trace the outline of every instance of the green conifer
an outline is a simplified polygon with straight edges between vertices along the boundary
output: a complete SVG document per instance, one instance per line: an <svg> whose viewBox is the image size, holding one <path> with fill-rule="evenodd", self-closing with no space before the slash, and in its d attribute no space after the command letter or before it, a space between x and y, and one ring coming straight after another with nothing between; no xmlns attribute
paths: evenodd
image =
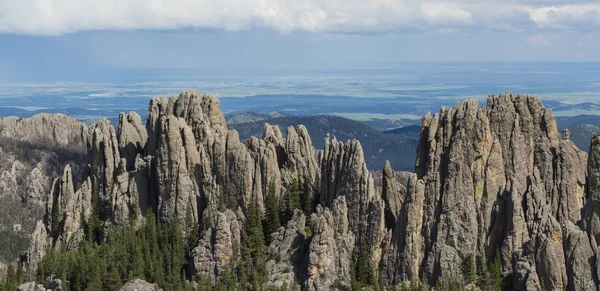
<svg viewBox="0 0 600 291"><path fill-rule="evenodd" d="M374 271L371 267L369 261L369 254L367 246L364 244L360 247L355 270L356 271L355 276L357 282L362 286L372 286L376 287L378 283Z"/></svg>
<svg viewBox="0 0 600 291"><path fill-rule="evenodd" d="M284 198L284 209L283 214L280 222L284 225L292 218L295 209L302 209L301 201L300 199L299 188L297 179L294 179L290 185L290 189L289 189L287 194Z"/></svg>
<svg viewBox="0 0 600 291"><path fill-rule="evenodd" d="M489 271L491 281L489 285L493 290L502 290L502 269L499 250L496 250L496 254L492 262L489 264L488 269L488 273Z"/></svg>
<svg viewBox="0 0 600 291"><path fill-rule="evenodd" d="M265 238L267 245L271 243L271 234L277 231L281 226L279 215L279 202L276 193L274 183L270 183L267 195L265 202L265 218L264 222Z"/></svg>
<svg viewBox="0 0 600 291"><path fill-rule="evenodd" d="M310 215L312 212L312 187L310 183L309 179L306 179L304 183L304 192L302 196L301 197L302 208L303 212L307 215Z"/></svg>

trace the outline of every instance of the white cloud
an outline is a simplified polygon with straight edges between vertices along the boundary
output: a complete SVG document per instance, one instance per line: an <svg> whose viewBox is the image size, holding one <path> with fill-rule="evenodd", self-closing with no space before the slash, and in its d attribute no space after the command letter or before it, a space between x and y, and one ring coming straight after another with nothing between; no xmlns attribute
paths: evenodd
<svg viewBox="0 0 600 291"><path fill-rule="evenodd" d="M323 32L374 33L392 31L453 31L466 28L488 30L527 29L560 29L591 30L600 28L600 5L588 1L558 0L507 0L485 1L463 0L455 1L443 0L241 0L8 0L0 0L0 32L41 35L59 35L78 31L95 30L125 30L148 29L164 30L182 28L215 28L235 31L263 27L285 32L296 31Z"/></svg>
<svg viewBox="0 0 600 291"><path fill-rule="evenodd" d="M581 4L577 5L552 6L535 8L529 10L531 19L540 27L547 28L572 29L581 29L585 30L600 25L600 4Z"/></svg>

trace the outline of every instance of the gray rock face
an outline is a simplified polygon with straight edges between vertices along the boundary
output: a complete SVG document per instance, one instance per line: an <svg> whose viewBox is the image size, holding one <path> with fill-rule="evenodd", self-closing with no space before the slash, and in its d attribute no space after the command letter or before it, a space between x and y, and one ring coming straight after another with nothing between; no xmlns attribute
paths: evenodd
<svg viewBox="0 0 600 291"><path fill-rule="evenodd" d="M330 140L328 136L325 141L325 148L321 164L321 186L320 197L321 205L327 207L335 207L334 201L338 197L343 196L348 209L347 214L348 227L354 235L356 250L365 245L369 252L370 264L373 269L377 269L382 256L384 238L388 232L385 226L385 203L380 193L376 191L372 175L367 170L361 145L356 139L343 144L334 138Z"/></svg>
<svg viewBox="0 0 600 291"><path fill-rule="evenodd" d="M119 291L161 291L163 290L158 287L158 285L150 283L146 281L139 279L135 279L128 282L119 289Z"/></svg>
<svg viewBox="0 0 600 291"><path fill-rule="evenodd" d="M264 138L260 139L253 137L245 141L245 144L254 163L252 171L253 175L252 179L254 182L252 192L256 194L259 201L260 199L259 205L262 205L263 198L267 196L269 187L273 186L278 197L281 201L281 196L284 192L283 189L281 173L278 162L277 149L275 144L271 142L267 142ZM249 200L250 196L245 199Z"/></svg>
<svg viewBox="0 0 600 291"><path fill-rule="evenodd" d="M300 186L311 188L307 190L313 193L317 190L315 185L320 177L319 167L315 158L315 150L307 130L303 125L299 125L295 128L291 127L287 128L287 133L285 141L285 150L283 156L279 159L283 165L282 174L283 183L287 188L292 182L295 178ZM273 134L281 141L281 134L278 127L273 126Z"/></svg>
<svg viewBox="0 0 600 291"><path fill-rule="evenodd" d="M88 157L91 173L92 186L99 194L101 205L100 211L103 216L110 217L112 213L112 207L114 198L112 195L117 169L121 160L116 131L110 124L108 120L104 119L96 122L89 130L88 145Z"/></svg>
<svg viewBox="0 0 600 291"><path fill-rule="evenodd" d="M206 230L202 234L198 246L191 251L191 258L193 262L193 273L195 278L209 278L212 282L216 282L222 275L231 270L232 267L237 266L238 262L233 259L240 258L241 234L241 225L236 216L230 209L224 212L226 213L216 211L213 215L210 210L206 212L204 219L209 215L213 216L214 226L205 226Z"/></svg>
<svg viewBox="0 0 600 291"><path fill-rule="evenodd" d="M42 113L29 118L8 117L0 119L0 136L4 139L10 139L18 141L26 141L33 144L42 145L48 148L55 148L60 147L78 149L87 142L87 126L73 118L62 114L50 114Z"/></svg>
<svg viewBox="0 0 600 291"><path fill-rule="evenodd" d="M36 284L35 282L28 282L21 285L17 288L17 291L46 291L46 288L42 287L44 286L40 284Z"/></svg>
<svg viewBox="0 0 600 291"><path fill-rule="evenodd" d="M596 267L593 263L596 259L596 246L592 245L586 232L580 229L572 223L568 221L565 224L563 233L565 233L564 245L568 283L567 290L591 290L596 289L596 282L597 274L595 273Z"/></svg>
<svg viewBox="0 0 600 291"><path fill-rule="evenodd" d="M34 231L37 221L43 217L45 203L51 188L54 177L61 176L65 164L70 164L74 172L73 180L76 185L80 184L84 176L86 167L85 150L87 126L75 119L62 114L39 114L29 118L6 117L0 119L0 190L0 219L0 237L10 237L12 241L6 243L15 246L8 250L3 250L3 254L7 260L11 261L17 258L19 254L26 251L28 245L20 243L28 240L29 235ZM20 225L19 231L14 232L12 227L16 224Z"/></svg>
<svg viewBox="0 0 600 291"><path fill-rule="evenodd" d="M76 193L74 188L71 167L67 165L64 170L63 176L55 180L53 184L51 195L47 202L45 219L46 227L55 240L53 244L61 245L61 243L66 245L68 249L78 247L83 241L83 228L90 216L92 211L92 201L91 182L89 178L83 182L81 187ZM52 221L57 218L61 221ZM58 229L53 229L53 227L58 227Z"/></svg>
<svg viewBox="0 0 600 291"><path fill-rule="evenodd" d="M118 137L120 156L126 159L127 163L127 171L133 170L135 166L135 162L138 154L143 154L147 141L148 135L140 117L136 112L131 112L126 115L122 112L119 116Z"/></svg>
<svg viewBox="0 0 600 291"><path fill-rule="evenodd" d="M46 228L42 221L39 221L36 226L35 230L31 236L29 244L29 248L26 256L28 273L31 274L35 274L37 270L39 264L42 260L46 252L48 245L48 235L46 231Z"/></svg>
<svg viewBox="0 0 600 291"><path fill-rule="evenodd" d="M420 264L415 262L420 262L423 258L423 238L421 234L423 224L424 194L425 186L422 180L418 180L415 173L409 179L403 205L399 213L392 235L384 240L384 252L379 269L385 284L392 286L400 285L404 281L414 280L419 277L419 272Z"/></svg>
<svg viewBox="0 0 600 291"><path fill-rule="evenodd" d="M386 210L386 218L387 224L392 226L395 225L399 217L405 197L406 190L404 186L397 181L395 174L389 162L390 161L386 161L383 172L382 177L382 197L385 202Z"/></svg>
<svg viewBox="0 0 600 291"><path fill-rule="evenodd" d="M344 195L332 201L334 206L332 210L323 208L318 205L317 212L311 215L311 228L313 232L313 238L309 247L305 284L305 288L309 290L328 290L333 287L344 290L350 288L350 283L352 264L352 253L354 249L355 238L348 221L348 209Z"/></svg>
<svg viewBox="0 0 600 291"><path fill-rule="evenodd" d="M156 174L158 198L158 215L164 221L169 221L172 219L178 219L182 224L185 220L185 214L189 209L193 213L198 213L197 204L197 200L200 195L195 172L197 170L200 159L191 129L186 124L183 118L178 118L172 115L170 116L162 117L160 121L161 125L156 162Z"/></svg>
<svg viewBox="0 0 600 291"><path fill-rule="evenodd" d="M272 234L273 240L270 245L268 250L267 257L272 258L267 263L267 268L269 275L269 280L266 286L270 289L280 290L282 287L292 291L298 283L297 279L304 275L301 268L303 263L304 255L304 245L308 237L304 229L306 217L300 210L296 210L293 217L284 228L282 226L278 232Z"/></svg>
<svg viewBox="0 0 600 291"><path fill-rule="evenodd" d="M118 132L105 120L98 121L89 129L88 158L90 162L91 172L89 185L82 185L88 187L90 191L98 191L100 199L100 213L103 219L110 224L120 225L132 220L138 220L149 210L151 197L149 180L151 173L151 165L152 157L142 158L147 139L147 134L141 123L140 116L133 112L126 115L120 114Z"/></svg>
<svg viewBox="0 0 600 291"><path fill-rule="evenodd" d="M232 130L227 134L225 159L226 165L226 171L223 177L224 184L223 185L224 193L234 194L239 196L233 198L237 205L241 206L246 210L254 194L257 195L257 199L261 208L263 199L261 192L253 193L254 161L246 146L239 141L239 136L236 130Z"/></svg>
<svg viewBox="0 0 600 291"><path fill-rule="evenodd" d="M410 280L415 279L418 272L431 285L441 279L462 278L461 265L465 259L474 256L491 260L498 248L501 254L504 274L514 276L514 289L547 288L558 290L569 285L563 248L564 236L560 223L577 222L580 218L579 212L585 201L586 154L580 151L568 140L561 140L551 111L545 109L535 96L502 94L498 97L489 96L487 107L479 107L475 100L463 102L452 108L442 108L439 114L424 116L416 169L417 177L424 188L421 234L424 247L416 258L422 265L411 272ZM396 235L396 245L400 250L406 243L406 235ZM390 282L397 282L394 272Z"/></svg>

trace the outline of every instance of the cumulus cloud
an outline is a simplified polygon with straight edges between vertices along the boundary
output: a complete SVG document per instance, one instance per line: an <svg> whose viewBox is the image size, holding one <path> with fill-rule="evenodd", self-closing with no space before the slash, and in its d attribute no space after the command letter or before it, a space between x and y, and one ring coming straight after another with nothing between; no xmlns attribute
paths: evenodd
<svg viewBox="0 0 600 291"><path fill-rule="evenodd" d="M394 31L412 31L476 29L488 30L525 29L564 29L587 30L600 28L600 4L582 0L507 0L485 1L463 0L456 1L442 0L217 0L0 0L0 32L39 35L59 35L78 31L97 30L135 30L139 29L164 30L183 28L213 28L234 31L263 27L283 32L300 31L319 32L374 33Z"/></svg>

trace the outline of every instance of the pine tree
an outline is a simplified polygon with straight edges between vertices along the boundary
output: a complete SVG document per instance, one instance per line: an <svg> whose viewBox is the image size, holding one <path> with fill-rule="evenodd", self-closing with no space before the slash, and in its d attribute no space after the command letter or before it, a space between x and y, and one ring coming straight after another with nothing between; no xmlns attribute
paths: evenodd
<svg viewBox="0 0 600 291"><path fill-rule="evenodd" d="M99 235L101 231L103 226L103 222L100 217L100 200L98 191L95 185L92 189L92 195L91 199L92 205L92 212L88 222L86 235L88 240L99 241Z"/></svg>
<svg viewBox="0 0 600 291"><path fill-rule="evenodd" d="M186 232L187 236L185 240L186 242L186 250L188 251L192 249L193 247L197 245L199 237L199 233L198 224L197 224L193 214L192 213L192 209L190 205L188 205L188 207L186 211Z"/></svg>
<svg viewBox="0 0 600 291"><path fill-rule="evenodd" d="M476 271L475 256L471 253L466 255L465 259L463 260L462 269L462 273L466 283L470 283L474 281L476 277Z"/></svg>
<svg viewBox="0 0 600 291"><path fill-rule="evenodd" d="M91 252L87 259L89 264L87 265L88 269L85 275L87 278L87 283L84 290L102 290L103 282L103 278L105 278L106 263L105 258L101 257L97 252L98 248L95 248L93 252Z"/></svg>
<svg viewBox="0 0 600 291"><path fill-rule="evenodd" d="M254 255L260 250L264 249L264 236L262 226L261 212L257 201L255 198L251 204L250 204L248 209L247 228L247 233L248 235L247 240L249 252Z"/></svg>
<svg viewBox="0 0 600 291"><path fill-rule="evenodd" d="M246 231L246 237L243 258L245 266L243 268L249 272L248 280L249 288L253 290L259 290L266 281L267 277L265 252L264 235L262 225L261 211L255 197L248 209L248 213Z"/></svg>
<svg viewBox="0 0 600 291"><path fill-rule="evenodd" d="M294 179L291 184L289 190L287 194L284 198L284 209L281 221L284 226L292 218L295 209L301 209L301 204L299 190L298 183L297 179Z"/></svg>
<svg viewBox="0 0 600 291"><path fill-rule="evenodd" d="M24 267L21 260L20 262L19 260L16 272L16 279L18 283L19 284L25 281L25 272Z"/></svg>
<svg viewBox="0 0 600 291"><path fill-rule="evenodd" d="M13 265L9 263L7 270L6 280L5 287L6 290L16 290L18 286L19 281L18 283L16 272Z"/></svg>
<svg viewBox="0 0 600 291"><path fill-rule="evenodd" d="M126 239L127 251L129 254L129 266L127 272L127 279L133 278L137 278L141 277L144 273L144 259L143 250L144 244L141 237L144 232L142 231L136 232L134 227L130 226L127 232L125 237Z"/></svg>
<svg viewBox="0 0 600 291"><path fill-rule="evenodd" d="M355 277L357 282L362 286L376 286L377 282L375 274L370 265L369 260L369 253L366 245L364 244L360 247L358 256L357 261Z"/></svg>
<svg viewBox="0 0 600 291"><path fill-rule="evenodd" d="M310 184L310 179L306 179L304 183L304 192L302 196L301 197L302 208L303 212L307 215L310 215L312 212L312 188Z"/></svg>
<svg viewBox="0 0 600 291"><path fill-rule="evenodd" d="M265 240L268 246L271 241L271 234L275 232L279 229L281 225L279 217L279 202L277 196L275 192L275 188L274 183L270 183L265 203L265 218L264 222L265 226L264 228L265 232Z"/></svg>
<svg viewBox="0 0 600 291"><path fill-rule="evenodd" d="M54 238L58 237L61 220L60 210L58 198L59 197L55 196L53 198L52 210L51 215L52 215L51 228L51 236Z"/></svg>
<svg viewBox="0 0 600 291"><path fill-rule="evenodd" d="M488 284L492 289L493 290L502 290L502 269L499 250L496 250L496 254L494 259L493 260L488 266L488 271L490 275L491 282Z"/></svg>
<svg viewBox="0 0 600 291"><path fill-rule="evenodd" d="M123 282L121 282L121 277L117 268L114 264L110 264L107 268L106 272L106 276L102 278L104 279L102 281L104 289L113 290L117 290L122 286Z"/></svg>

